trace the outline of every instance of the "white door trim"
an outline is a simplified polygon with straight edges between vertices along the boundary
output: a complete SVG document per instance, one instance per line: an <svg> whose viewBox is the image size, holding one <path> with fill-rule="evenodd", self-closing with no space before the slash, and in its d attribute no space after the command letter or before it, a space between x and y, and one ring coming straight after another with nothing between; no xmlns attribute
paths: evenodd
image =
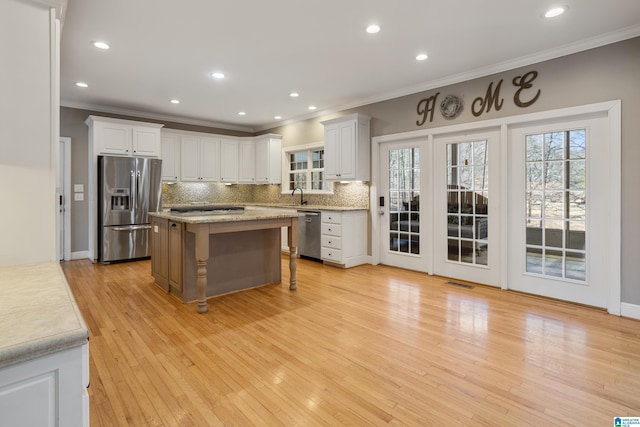
<svg viewBox="0 0 640 427"><path fill-rule="evenodd" d="M387 142L397 142L409 139L424 138L450 133L481 130L485 128L501 127L501 155L500 164L503 168L503 176L509 176L507 151L508 145L507 132L510 125L520 125L534 122L560 118L564 120L576 116L593 113L605 112L609 121L610 143L610 170L619 172L610 176L612 185L609 202L612 220L609 226L611 238L609 251L611 264L610 282L607 305L608 312L615 315L621 315L621 281L620 260L621 250L620 246L621 226L621 177L620 173L621 159L621 100L603 102L532 113L482 121L406 132L373 137L371 141L372 165L372 176L370 188L370 196L372 265L378 264L380 259L378 244L380 237L380 221L378 213L378 193L377 188L380 177L379 164L380 144ZM503 236L501 271L502 285L504 289L507 282L507 245ZM508 191L504 178L501 187L501 198L505 201ZM502 204L502 218L507 218L506 204Z"/></svg>
<svg viewBox="0 0 640 427"><path fill-rule="evenodd" d="M71 138L67 137L60 137L61 151L60 153L61 159L64 165L63 170L64 174L63 181L63 206L64 212L63 259L66 261L71 259L71 199L72 195L71 188ZM59 232L55 235L59 236Z"/></svg>

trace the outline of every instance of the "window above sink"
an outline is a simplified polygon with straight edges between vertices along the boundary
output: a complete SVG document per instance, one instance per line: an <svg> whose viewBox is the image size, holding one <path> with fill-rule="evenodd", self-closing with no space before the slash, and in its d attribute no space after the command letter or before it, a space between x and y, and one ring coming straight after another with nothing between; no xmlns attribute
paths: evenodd
<svg viewBox="0 0 640 427"><path fill-rule="evenodd" d="M319 142L300 146L286 147L283 150L284 162L283 160L282 195L292 191L296 188L302 188L305 194L333 194L333 183L329 181L324 181L324 146L323 142Z"/></svg>

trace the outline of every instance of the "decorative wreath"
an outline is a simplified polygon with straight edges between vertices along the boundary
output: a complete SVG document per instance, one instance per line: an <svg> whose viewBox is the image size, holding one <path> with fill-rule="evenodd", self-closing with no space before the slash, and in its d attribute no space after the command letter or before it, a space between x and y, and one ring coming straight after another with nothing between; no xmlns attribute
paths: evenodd
<svg viewBox="0 0 640 427"><path fill-rule="evenodd" d="M450 120L457 118L463 110L464 106L462 99L457 96L453 95L447 95L444 99L440 104L440 111L442 115L445 119Z"/></svg>

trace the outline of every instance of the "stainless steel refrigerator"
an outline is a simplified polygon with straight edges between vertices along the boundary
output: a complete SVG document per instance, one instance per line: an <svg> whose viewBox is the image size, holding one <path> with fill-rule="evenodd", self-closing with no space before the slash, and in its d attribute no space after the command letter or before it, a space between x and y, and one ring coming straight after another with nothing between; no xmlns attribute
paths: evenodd
<svg viewBox="0 0 640 427"><path fill-rule="evenodd" d="M149 257L149 237L150 223L147 212L161 211L161 159L108 156L98 156L98 258L101 263L106 264L117 261L129 260Z"/></svg>

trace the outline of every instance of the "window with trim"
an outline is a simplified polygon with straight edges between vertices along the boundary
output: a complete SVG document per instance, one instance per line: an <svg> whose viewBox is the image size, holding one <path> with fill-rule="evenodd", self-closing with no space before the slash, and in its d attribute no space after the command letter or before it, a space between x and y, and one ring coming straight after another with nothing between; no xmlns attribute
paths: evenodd
<svg viewBox="0 0 640 427"><path fill-rule="evenodd" d="M324 180L324 146L321 144L311 144L305 146L291 147L285 148L284 155L286 160L285 163L283 182L283 192L292 191L296 188L301 188L305 193L312 194L333 193L333 186L331 182Z"/></svg>

